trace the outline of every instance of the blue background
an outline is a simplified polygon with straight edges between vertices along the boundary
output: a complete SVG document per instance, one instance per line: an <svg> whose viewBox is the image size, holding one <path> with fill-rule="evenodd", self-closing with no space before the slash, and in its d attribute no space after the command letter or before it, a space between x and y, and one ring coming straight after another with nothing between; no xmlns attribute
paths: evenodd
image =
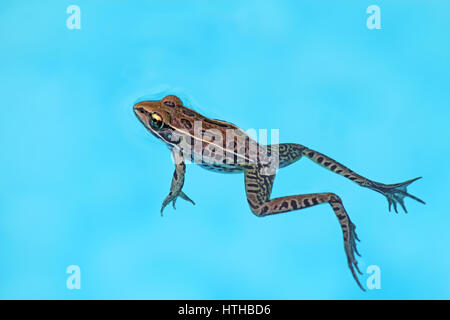
<svg viewBox="0 0 450 320"><path fill-rule="evenodd" d="M449 213L449 98L450 5L445 1L188 1L3 1L0 6L0 100L0 298L119 299L143 298L154 299L383 299L450 298ZM189 164L184 191L197 202L196 207L179 199L176 212L169 206L162 219L158 211L169 190L173 169L168 149L144 130L132 112L132 105L139 97L167 92L179 94L195 109L209 116L233 122L245 129L280 129L280 142L298 142L337 159L359 173L380 182L395 183L422 175L408 190L428 202L425 206L407 199L408 215L388 212L386 199L304 159L278 173L272 196L329 191L339 194L358 230L362 270L373 264L381 267L381 289L363 293L355 283L347 266L340 227L329 205L260 219L251 214L244 193L243 176L212 173ZM66 289L66 268L70 265L81 266L81 290ZM66 29L67 7L72 3L81 7L81 30ZM368 30L366 8L372 4L380 5L382 30ZM360 280L366 285L367 273Z"/></svg>

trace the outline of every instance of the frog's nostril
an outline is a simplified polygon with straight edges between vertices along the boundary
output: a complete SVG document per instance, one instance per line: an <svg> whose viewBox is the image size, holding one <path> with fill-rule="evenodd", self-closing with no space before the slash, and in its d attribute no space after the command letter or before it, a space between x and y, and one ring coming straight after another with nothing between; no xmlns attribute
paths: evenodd
<svg viewBox="0 0 450 320"><path fill-rule="evenodd" d="M140 107L136 107L135 105L134 109L135 113L147 114L145 113L147 113L144 108Z"/></svg>

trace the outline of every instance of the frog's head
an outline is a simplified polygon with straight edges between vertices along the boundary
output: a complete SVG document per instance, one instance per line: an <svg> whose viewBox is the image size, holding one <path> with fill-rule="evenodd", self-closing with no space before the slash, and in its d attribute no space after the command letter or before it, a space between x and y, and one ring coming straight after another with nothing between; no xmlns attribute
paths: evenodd
<svg viewBox="0 0 450 320"><path fill-rule="evenodd" d="M180 139L174 134L176 131L176 126L172 121L174 117L175 109L183 105L181 101L178 97L170 95L160 100L149 100L136 103L133 108L134 112L141 123L156 137L171 145Z"/></svg>
<svg viewBox="0 0 450 320"><path fill-rule="evenodd" d="M170 133L167 131L172 131L171 120L174 109L178 106L182 106L181 100L177 97L173 95L169 95L160 100L142 101L135 104L133 108L135 115L148 130L157 137L167 141L166 136Z"/></svg>

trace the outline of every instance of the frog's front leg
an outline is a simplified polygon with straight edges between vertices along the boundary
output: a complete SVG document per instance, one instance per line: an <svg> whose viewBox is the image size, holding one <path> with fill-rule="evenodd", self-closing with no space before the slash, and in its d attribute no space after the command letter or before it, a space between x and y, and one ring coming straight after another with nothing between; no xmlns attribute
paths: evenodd
<svg viewBox="0 0 450 320"><path fill-rule="evenodd" d="M170 191L168 195L165 199L162 205L161 210L161 215L163 215L163 209L167 206L171 201L175 209L175 203L178 196L179 196L185 200L195 204L194 201L189 198L182 190L184 183L186 167L182 154L179 150L173 149L172 152L173 159L175 163L175 170L174 172Z"/></svg>

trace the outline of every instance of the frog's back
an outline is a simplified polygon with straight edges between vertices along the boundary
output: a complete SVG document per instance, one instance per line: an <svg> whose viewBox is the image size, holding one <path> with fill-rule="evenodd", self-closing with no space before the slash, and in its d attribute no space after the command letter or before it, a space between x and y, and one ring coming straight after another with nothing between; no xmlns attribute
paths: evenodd
<svg viewBox="0 0 450 320"><path fill-rule="evenodd" d="M247 165L256 163L257 150L259 146L248 134L234 124L225 121L208 118L191 109L184 106L179 106L173 110L173 126L179 128L180 138L179 148L182 150L184 158L199 165L206 169L226 173L237 173L243 171Z"/></svg>

